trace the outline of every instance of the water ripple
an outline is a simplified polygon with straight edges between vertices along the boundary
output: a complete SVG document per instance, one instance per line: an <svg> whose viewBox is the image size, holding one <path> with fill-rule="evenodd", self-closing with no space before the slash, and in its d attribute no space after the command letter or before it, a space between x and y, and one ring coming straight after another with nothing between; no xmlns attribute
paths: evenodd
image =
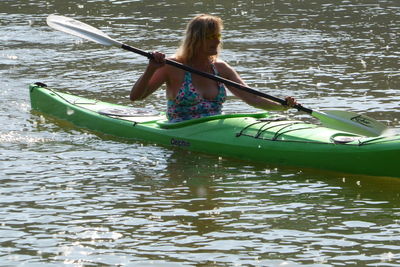
<svg viewBox="0 0 400 267"><path fill-rule="evenodd" d="M146 58L111 47L105 47L52 30L45 23L46 14L56 13L70 16L94 25L114 38L145 50L160 50L172 55L179 42L188 17L212 10L225 20L223 58L233 65L251 87L276 96L294 95L306 106L313 108L342 109L365 113L398 129L400 117L397 113L400 80L398 26L400 11L397 1L387 0L369 4L356 1L341 1L331 4L320 1L223 1L218 3L203 1L109 1L95 0L84 2L18 1L0 0L1 19L0 24L0 74L2 81L0 116L0 216L0 266L60 266L121 265L136 266L276 266L354 266L358 265L395 266L400 263L399 231L400 227L399 183L396 179L356 176L253 163L173 149L143 142L123 140L76 128L68 123L30 111L28 85L37 81L47 82L49 86L84 96L129 105L129 89L148 63ZM144 101L135 105L165 110L165 92L161 90ZM228 111L250 111L254 110L231 96L224 108ZM286 115L303 117L299 114L289 111Z"/></svg>

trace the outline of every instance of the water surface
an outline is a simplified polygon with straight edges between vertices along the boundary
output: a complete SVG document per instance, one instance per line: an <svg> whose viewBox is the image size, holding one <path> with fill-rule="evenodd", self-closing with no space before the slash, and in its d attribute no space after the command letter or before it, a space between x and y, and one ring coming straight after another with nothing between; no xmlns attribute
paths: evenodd
<svg viewBox="0 0 400 267"><path fill-rule="evenodd" d="M147 51L160 50L173 55L189 19L198 13L213 13L224 18L224 49L221 57L233 66L251 87L278 97L293 95L305 106L315 109L342 109L366 114L399 130L398 100L400 85L399 57L400 5L396 0L368 1L346 0L329 3L325 1L157 1L54 1L2 0L0 4L0 75L2 83L0 113L0 219L0 266L267 266L395 266L400 264L400 179L351 175L254 163L173 149L144 142L123 140L93 133L31 111L27 86L31 83L41 81L56 89L120 104L130 104L128 96L131 85L143 71L147 60L139 55L85 41L50 29L45 22L47 15L55 13L76 18L101 29L114 38ZM161 90L135 106L165 110L165 93ZM256 111L237 99L231 97L225 106L225 111ZM311 120L308 116L291 111L288 116Z"/></svg>

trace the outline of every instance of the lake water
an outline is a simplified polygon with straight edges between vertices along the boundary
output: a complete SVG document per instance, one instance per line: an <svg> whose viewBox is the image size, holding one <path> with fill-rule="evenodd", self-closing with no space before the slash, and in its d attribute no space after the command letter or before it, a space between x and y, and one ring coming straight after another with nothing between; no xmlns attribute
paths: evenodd
<svg viewBox="0 0 400 267"><path fill-rule="evenodd" d="M28 84L39 81L47 83L51 87L83 96L121 104L130 104L128 97L131 86L144 69L147 60L139 55L82 40L54 30L46 26L46 17L53 13L72 17L97 27L118 40L147 51L158 50L173 54L188 20L198 13L212 13L222 17L226 26L223 33L224 47L221 57L233 65L251 87L278 97L293 95L305 106L315 109L341 109L366 114L399 130L400 60L400 4L399 0L279 1L185 1L101 0L83 1L1 0L0 5L0 104L0 266L400 266L400 179L351 175L296 168L287 168L189 152L148 143L123 140L95 134L30 111ZM165 93L161 90L135 106L165 110ZM225 111L257 111L231 97L225 106ZM302 119L311 118L292 111L285 115Z"/></svg>

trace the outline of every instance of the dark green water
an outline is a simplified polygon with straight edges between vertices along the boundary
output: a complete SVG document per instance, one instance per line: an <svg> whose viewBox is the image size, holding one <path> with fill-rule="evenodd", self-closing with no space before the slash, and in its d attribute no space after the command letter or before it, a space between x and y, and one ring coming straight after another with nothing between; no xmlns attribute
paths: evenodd
<svg viewBox="0 0 400 267"><path fill-rule="evenodd" d="M400 266L400 179L361 176L259 164L172 149L152 144L122 140L97 135L31 112L27 86L39 80L55 88L84 96L122 104L129 104L128 95L131 86L145 67L146 59L134 54L81 40L51 29L45 23L46 16L54 13L75 18L98 27L114 38L145 50L160 50L173 55L188 20L198 13L212 13L221 16L225 21L223 59L233 65L251 87L279 97L293 95L305 106L317 109L340 109L364 113L399 130L400 56L400 4L397 0L289 1L81 1L1 0L0 5L0 74L2 85L0 95L0 266ZM163 110L165 106L165 93L161 90L144 101L135 105ZM256 111L233 97L225 106L225 111ZM288 116L304 119L309 117L291 111Z"/></svg>

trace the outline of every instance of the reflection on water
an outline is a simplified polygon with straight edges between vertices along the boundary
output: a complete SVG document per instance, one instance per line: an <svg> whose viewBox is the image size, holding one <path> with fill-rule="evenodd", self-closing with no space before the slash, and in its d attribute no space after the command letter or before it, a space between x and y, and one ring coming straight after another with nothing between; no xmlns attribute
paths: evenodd
<svg viewBox="0 0 400 267"><path fill-rule="evenodd" d="M145 67L146 59L134 54L84 41L50 29L45 23L46 15L54 13L71 16L100 28L114 38L145 50L161 50L169 54L174 53L188 19L197 13L213 13L221 16L225 21L223 58L234 66L251 87L279 97L294 95L307 107L351 110L369 115L398 129L399 61L399 24L400 6L397 0L375 1L269 1L131 1L20 1L2 0L0 4L0 74L3 84L0 94L0 177L2 184L0 191L0 266L26 265L35 266L88 266L92 265L165 266L284 266L309 265L313 266L352 265L394 266L400 264L399 228L399 179L355 176L302 169L284 168L188 152L147 143L126 141L92 133L30 111L27 84L38 81L84 96L124 104L130 103L127 96L131 85ZM165 106L165 93L161 90L138 105L163 110ZM226 111L248 111L253 110L232 97L225 106ZM291 112L302 119L307 117Z"/></svg>

